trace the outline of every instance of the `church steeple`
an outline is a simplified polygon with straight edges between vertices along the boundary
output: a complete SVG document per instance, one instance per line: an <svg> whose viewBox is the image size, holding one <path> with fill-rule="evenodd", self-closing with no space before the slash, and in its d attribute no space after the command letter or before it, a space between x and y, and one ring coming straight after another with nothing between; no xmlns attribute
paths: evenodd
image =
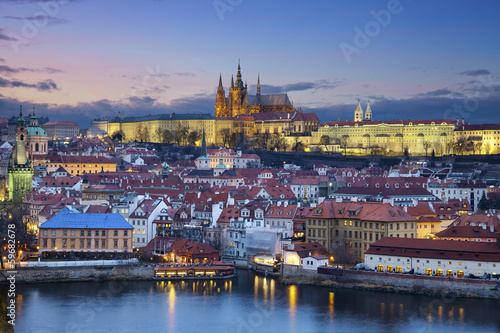
<svg viewBox="0 0 500 333"><path fill-rule="evenodd" d="M232 74L231 81L231 88L234 88L234 77Z"/></svg>
<svg viewBox="0 0 500 333"><path fill-rule="evenodd" d="M205 130L203 127L203 132L201 148L201 155L202 157L206 157L208 156L206 144Z"/></svg>
<svg viewBox="0 0 500 333"><path fill-rule="evenodd" d="M218 89L223 89L222 81L221 74L220 72L219 82Z"/></svg>
<svg viewBox="0 0 500 333"><path fill-rule="evenodd" d="M360 100L358 98L358 103L354 113L354 120L355 122L359 122L363 120L363 110L360 104Z"/></svg>
<svg viewBox="0 0 500 333"><path fill-rule="evenodd" d="M259 99L261 95L260 80L260 75L258 75L257 89L257 93L256 94Z"/></svg>
<svg viewBox="0 0 500 333"><path fill-rule="evenodd" d="M35 115L35 107L33 107L33 113L30 120L30 126L34 127L38 127L38 121L36 116Z"/></svg>
<svg viewBox="0 0 500 333"><path fill-rule="evenodd" d="M364 120L367 121L371 121L372 119L372 113L369 101L368 102L367 107L365 113Z"/></svg>
<svg viewBox="0 0 500 333"><path fill-rule="evenodd" d="M26 149L25 142L27 135L26 123L22 114L22 105L17 123L15 146L12 155L12 159L8 170L9 184L9 199L15 203L20 203L26 194L32 192L32 182L33 170L31 167L26 155Z"/></svg>

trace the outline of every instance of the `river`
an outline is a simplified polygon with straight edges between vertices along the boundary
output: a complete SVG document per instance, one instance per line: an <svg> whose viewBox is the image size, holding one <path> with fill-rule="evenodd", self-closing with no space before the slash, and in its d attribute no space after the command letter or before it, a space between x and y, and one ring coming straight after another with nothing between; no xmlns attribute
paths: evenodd
<svg viewBox="0 0 500 333"><path fill-rule="evenodd" d="M491 332L500 330L500 300L445 298L342 289L335 289L307 286L290 286L280 285L277 280L256 275L251 271L239 270L237 279L231 280L182 282L150 281L115 281L48 283L17 285L17 307L15 332L74 332L302 332L425 332L429 331L466 332ZM5 304L6 287L2 286L2 304ZM1 325L5 325L4 315Z"/></svg>

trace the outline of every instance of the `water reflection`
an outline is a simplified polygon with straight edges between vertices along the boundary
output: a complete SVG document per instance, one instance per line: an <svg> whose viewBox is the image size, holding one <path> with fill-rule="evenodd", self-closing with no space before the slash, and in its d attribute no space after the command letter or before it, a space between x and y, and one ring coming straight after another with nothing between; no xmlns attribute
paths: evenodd
<svg viewBox="0 0 500 333"><path fill-rule="evenodd" d="M65 332L65 322L77 322L81 332L107 331L132 332L144 331L145 326L152 332L213 332L234 332L237 326L244 332L361 331L413 331L423 329L444 331L448 330L475 331L498 331L500 327L500 316L495 315L500 304L499 300L467 299L444 300L423 296L391 294L343 289L332 289L307 286L282 286L276 279L255 275L251 272L242 271L236 280L188 281L153 281L130 282L119 289L115 288L106 296L107 304L100 304L98 297L105 290L111 290L108 282L62 283L55 284L19 285L19 321L15 331L26 332ZM103 305L101 311L91 307L97 305ZM90 311L94 311L92 320L88 320Z"/></svg>

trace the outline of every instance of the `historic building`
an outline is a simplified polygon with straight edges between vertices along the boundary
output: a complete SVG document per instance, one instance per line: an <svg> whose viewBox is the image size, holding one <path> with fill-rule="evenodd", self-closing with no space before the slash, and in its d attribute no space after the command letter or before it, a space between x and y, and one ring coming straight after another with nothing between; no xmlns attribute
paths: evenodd
<svg viewBox="0 0 500 333"><path fill-rule="evenodd" d="M467 124L462 121L455 131L455 145L454 154L498 154L500 151L500 124Z"/></svg>
<svg viewBox="0 0 500 333"><path fill-rule="evenodd" d="M277 94L261 95L260 78L258 76L256 96L248 94L248 85L243 83L240 64L238 62L238 69L235 83L232 76L231 85L227 98L222 83L222 78L220 75L215 104L215 117L233 117L242 114L264 113L271 112L291 112L295 111L293 105L290 101L287 94Z"/></svg>
<svg viewBox="0 0 500 333"><path fill-rule="evenodd" d="M45 129L51 140L66 139L78 137L80 130L79 126L75 123L71 121L51 121L42 125L43 129Z"/></svg>
<svg viewBox="0 0 500 333"><path fill-rule="evenodd" d="M411 155L432 155L432 151L437 156L452 153L454 138L455 122L450 119L410 120L372 121L372 111L369 103L364 113L359 101L354 114L354 121L343 121L327 122L315 132L311 133L318 145L323 136L329 137L329 145L335 146L342 151L348 152L352 154L366 155L377 154L385 155L389 154L400 155L406 154Z"/></svg>
<svg viewBox="0 0 500 333"><path fill-rule="evenodd" d="M93 213L81 213L72 209L64 208L62 211L44 223L39 228L39 236L40 242L39 251L40 255L43 251L97 252L132 252L132 242L134 227L129 224L123 217L116 213L109 214Z"/></svg>
<svg viewBox="0 0 500 333"><path fill-rule="evenodd" d="M25 120L22 115L22 111L21 109L17 124L15 146L12 155L11 162L8 168L9 199L14 203L21 203L25 195L32 192L32 179L34 172L30 162L27 157L26 150L26 141L28 133Z"/></svg>
<svg viewBox="0 0 500 333"><path fill-rule="evenodd" d="M402 207L394 206L388 203L356 202L341 202L326 200L310 211L306 218L306 242L317 242L334 251L345 247L352 255L354 261L361 261L369 245L384 237L417 238L417 220L405 211Z"/></svg>

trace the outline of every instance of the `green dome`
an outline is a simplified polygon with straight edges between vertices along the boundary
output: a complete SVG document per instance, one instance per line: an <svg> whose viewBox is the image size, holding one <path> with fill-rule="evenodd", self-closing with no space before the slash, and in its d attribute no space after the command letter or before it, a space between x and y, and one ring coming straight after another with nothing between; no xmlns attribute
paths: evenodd
<svg viewBox="0 0 500 333"><path fill-rule="evenodd" d="M27 132L28 136L48 136L46 131L42 128L37 126L35 127L28 126L27 128Z"/></svg>

